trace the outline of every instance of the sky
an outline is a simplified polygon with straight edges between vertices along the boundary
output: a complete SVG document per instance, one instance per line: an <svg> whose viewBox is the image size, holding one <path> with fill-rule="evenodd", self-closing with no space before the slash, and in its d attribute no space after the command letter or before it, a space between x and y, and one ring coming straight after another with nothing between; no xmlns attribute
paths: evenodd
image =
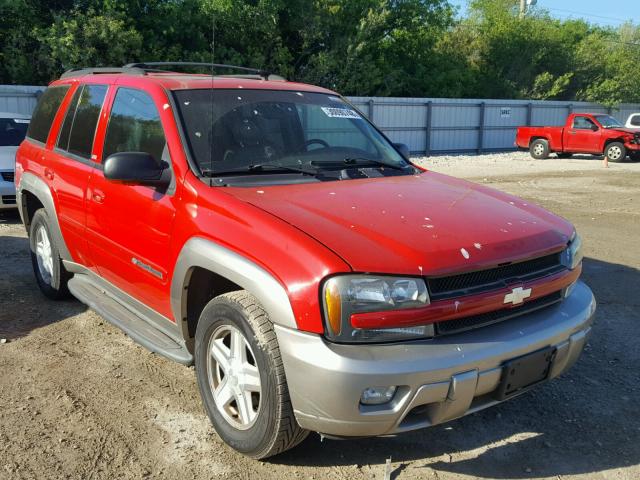
<svg viewBox="0 0 640 480"><path fill-rule="evenodd" d="M610 26L618 26L626 21L630 20L637 24L640 23L640 0L610 0L606 1L600 0L537 0L538 7L546 9L554 16L561 19L578 18L582 18L592 23ZM449 0L453 4L461 7L462 13L469 0Z"/></svg>

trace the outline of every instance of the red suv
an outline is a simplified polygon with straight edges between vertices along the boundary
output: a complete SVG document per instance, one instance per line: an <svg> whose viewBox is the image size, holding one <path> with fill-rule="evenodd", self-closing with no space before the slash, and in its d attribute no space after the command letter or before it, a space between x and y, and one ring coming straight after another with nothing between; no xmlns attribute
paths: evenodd
<svg viewBox="0 0 640 480"><path fill-rule="evenodd" d="M260 72L215 76L159 71L165 64L137 64L118 69L92 69L67 72L43 93L16 159L17 202L29 235L34 271L41 291L53 300L71 293L150 350L187 365L193 362L204 406L219 436L236 450L255 458L265 458L297 445L312 430L329 437L373 436L399 433L445 422L513 397L567 370L578 359L591 329L596 304L590 289L578 279L582 268L581 240L570 223L514 196L419 168L409 162L406 147L393 144L349 102L330 90L291 82Z"/></svg>

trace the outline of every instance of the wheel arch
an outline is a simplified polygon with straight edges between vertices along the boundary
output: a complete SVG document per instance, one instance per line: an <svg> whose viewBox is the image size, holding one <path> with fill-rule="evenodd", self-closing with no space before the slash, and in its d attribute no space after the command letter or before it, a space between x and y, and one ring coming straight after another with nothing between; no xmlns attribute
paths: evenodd
<svg viewBox="0 0 640 480"><path fill-rule="evenodd" d="M72 261L72 258L62 235L53 196L49 187L46 182L34 174L26 171L22 176L16 192L18 209L24 225L29 233L31 220L37 209L44 208L49 218L50 222L51 233L58 249L60 256L63 260Z"/></svg>
<svg viewBox="0 0 640 480"><path fill-rule="evenodd" d="M236 290L245 290L254 295L268 314L271 321L275 324L290 328L297 328L294 314L285 287L271 274L251 260L219 244L207 239L196 237L187 241L178 256L171 284L171 307L173 316L180 327L188 349L193 352L196 326L202 309L213 297Z"/></svg>
<svg viewBox="0 0 640 480"><path fill-rule="evenodd" d="M624 138L609 138L604 141L604 144L602 148L602 154L604 154L609 144L616 142L616 143L620 143L625 144Z"/></svg>

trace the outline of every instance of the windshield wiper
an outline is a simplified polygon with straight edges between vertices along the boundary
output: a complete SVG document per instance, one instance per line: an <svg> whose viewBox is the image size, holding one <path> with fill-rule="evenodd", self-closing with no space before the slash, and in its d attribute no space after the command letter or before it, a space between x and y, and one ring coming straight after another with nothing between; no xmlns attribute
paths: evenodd
<svg viewBox="0 0 640 480"><path fill-rule="evenodd" d="M316 176L318 173L317 169L313 171L295 167L265 163L250 165L245 168L219 171L215 170L202 170L203 175L210 177L216 177L234 175L254 174L271 173L281 173L286 172L299 173L310 176Z"/></svg>
<svg viewBox="0 0 640 480"><path fill-rule="evenodd" d="M367 166L378 166L398 170L404 170L404 166L390 164L380 160L365 158L367 157L347 157L340 161L312 161L310 165L319 166L334 166L340 168L344 168L344 165L351 166L351 165L364 167Z"/></svg>

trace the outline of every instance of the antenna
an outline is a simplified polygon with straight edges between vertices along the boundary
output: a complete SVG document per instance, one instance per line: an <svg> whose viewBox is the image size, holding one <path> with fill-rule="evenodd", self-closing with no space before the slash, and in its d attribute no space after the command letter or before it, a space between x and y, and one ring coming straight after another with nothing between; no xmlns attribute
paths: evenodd
<svg viewBox="0 0 640 480"><path fill-rule="evenodd" d="M214 148L215 143L214 126L214 98L215 58L215 8L212 4L211 22L212 30L211 55L211 121L210 139L211 143L209 150L210 161L208 166L209 170L213 170Z"/></svg>

